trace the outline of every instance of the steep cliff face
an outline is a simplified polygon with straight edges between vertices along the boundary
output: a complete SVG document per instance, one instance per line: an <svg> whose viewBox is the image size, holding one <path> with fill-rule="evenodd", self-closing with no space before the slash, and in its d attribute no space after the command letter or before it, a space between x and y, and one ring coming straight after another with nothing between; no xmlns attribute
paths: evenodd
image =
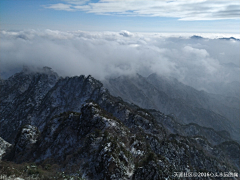
<svg viewBox="0 0 240 180"><path fill-rule="evenodd" d="M174 178L174 172L184 172L188 171L195 172L201 171L206 172L224 172L228 171L235 172L239 170L238 164L240 151L239 144L232 141L227 132L222 135L218 132L195 125L183 125L176 123L173 117L165 115L159 111L142 109L135 105L126 103L122 99L111 96L101 83L90 76L60 78L48 68L46 72L30 73L22 72L2 82L1 87L1 98L2 102L1 111L3 115L1 121L1 136L13 144L2 159L19 163L32 162L42 166L49 164L58 164L60 171L65 171L71 174L78 174L79 177L87 179L155 179ZM22 91L20 87L25 87Z"/></svg>
<svg viewBox="0 0 240 180"><path fill-rule="evenodd" d="M26 124L34 124L33 119L38 113L46 95L59 79L58 75L52 71L48 68L44 68L40 71L36 73L25 67L22 72L18 73L6 80L3 80L0 85L0 100L1 104L0 109L1 114L0 125L0 136L9 142L13 142L18 131L20 127Z"/></svg>

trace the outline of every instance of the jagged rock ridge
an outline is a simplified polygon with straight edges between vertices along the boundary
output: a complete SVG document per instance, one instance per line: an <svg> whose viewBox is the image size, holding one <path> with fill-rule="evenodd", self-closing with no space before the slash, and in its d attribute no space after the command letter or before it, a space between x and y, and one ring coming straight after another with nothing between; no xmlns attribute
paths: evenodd
<svg viewBox="0 0 240 180"><path fill-rule="evenodd" d="M184 171L188 170L194 172L201 171L222 172L229 171L233 172L239 170L239 144L232 141L228 135L221 136L213 130L204 130L203 126L199 129L205 132L204 137L189 133L184 134L172 133L173 128L177 133L182 124L170 129L165 122L164 114L156 111L152 112L127 103L118 98L111 96L101 83L90 76L83 76L67 78L61 78L52 72L30 73L22 72L1 83L1 90L8 90L1 96L3 117L1 121L1 136L14 144L4 158L19 163L30 161L41 164L48 163L58 163L61 168L73 173L79 172L87 179L159 179L168 178L173 179L174 172ZM215 136L219 137L216 145L212 143ZM39 81L44 84L44 89L39 85ZM10 114L11 110L15 110L15 114ZM9 128L9 124L13 124L13 128ZM174 120L169 115L167 119ZM216 135L210 138L211 133ZM26 103L31 99L29 105ZM23 91L21 87L25 87Z"/></svg>

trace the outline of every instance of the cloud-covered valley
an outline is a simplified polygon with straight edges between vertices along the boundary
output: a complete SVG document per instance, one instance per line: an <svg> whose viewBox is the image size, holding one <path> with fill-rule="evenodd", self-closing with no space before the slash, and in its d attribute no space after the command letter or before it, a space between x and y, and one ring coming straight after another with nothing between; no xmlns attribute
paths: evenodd
<svg viewBox="0 0 240 180"><path fill-rule="evenodd" d="M132 75L137 73L146 76L152 73L156 73L160 75L176 77L180 81L199 89L211 91L210 84L229 83L239 81L240 69L240 51L240 41L233 38L229 39L220 39L212 36L203 38L197 36L193 37L189 35L175 35L151 33L131 33L127 31L115 32L84 32L80 31L74 32L64 32L48 30L42 31L28 30L15 32L9 31L1 31L0 55L1 63L0 69L2 78L7 78L15 72L21 70L23 65L38 67L48 66L63 76L69 76L85 74L86 75L90 74L101 81L105 78L114 77L122 75Z"/></svg>

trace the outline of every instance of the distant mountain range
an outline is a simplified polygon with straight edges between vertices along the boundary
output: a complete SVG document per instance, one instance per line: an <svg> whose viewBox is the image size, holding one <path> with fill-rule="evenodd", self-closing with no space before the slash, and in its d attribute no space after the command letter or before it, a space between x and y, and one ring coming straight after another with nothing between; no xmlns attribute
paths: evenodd
<svg viewBox="0 0 240 180"><path fill-rule="evenodd" d="M235 104L231 107L220 103L224 100L220 99L218 105L213 104L218 100L208 94L184 85L173 79L167 79L153 74L146 78L139 75L132 77L121 77L104 82L104 84L90 76L60 77L50 68L46 67L36 72L27 68L5 80L0 80L0 99L1 103L0 110L1 114L0 125L0 156L2 156L2 165L0 165L0 174L8 176L14 174L20 177L24 174L29 177L50 178L51 171L54 169L62 173L60 179L66 177L90 179L176 179L176 172L209 172L213 173L224 172L239 172L240 150L240 145L236 142L237 138L234 118L235 114L231 116L231 120L216 112L222 108L228 108L234 112ZM11 166L17 167L17 171L9 170L8 161L12 162ZM23 166L26 162L35 164L30 166ZM23 164L17 166L13 163ZM47 171L48 175L42 174ZM117 97L112 95L122 96Z"/></svg>
<svg viewBox="0 0 240 180"><path fill-rule="evenodd" d="M233 37L228 37L230 38L224 37L220 38L217 39L224 40L231 40L240 41L240 39ZM190 37L192 38L190 39L203 39L204 37L196 35L194 35Z"/></svg>
<svg viewBox="0 0 240 180"><path fill-rule="evenodd" d="M109 90L112 95L122 97L124 101L135 104L143 108L150 109L155 109L167 114L173 114L177 122L184 124L194 123L205 127L209 127L219 131L225 130L229 132L234 140L240 141L239 131L240 133L240 121L239 123L240 111L239 98L213 94L210 94L203 91L199 91L189 86L185 85L174 78L158 76L157 74L152 74L146 78L138 74L134 76L123 76L105 81L103 82L105 87Z"/></svg>

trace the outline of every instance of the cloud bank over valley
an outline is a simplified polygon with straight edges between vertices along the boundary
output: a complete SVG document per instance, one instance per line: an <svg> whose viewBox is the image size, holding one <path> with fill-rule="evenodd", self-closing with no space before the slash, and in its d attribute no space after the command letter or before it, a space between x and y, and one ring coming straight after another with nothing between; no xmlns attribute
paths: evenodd
<svg viewBox="0 0 240 180"><path fill-rule="evenodd" d="M221 39L220 36L207 34L199 36L194 36L187 34L177 34L173 35L169 34L147 33L132 33L127 31L115 32L84 32L80 31L72 32L64 32L48 30L43 31L29 30L16 32L8 31L1 31L0 55L1 63L0 69L2 78L6 78L17 71L21 70L23 65L38 67L48 66L58 73L63 76L71 76L84 74L86 75L90 74L97 79L102 80L106 78L115 77L122 75L133 75L137 73L146 76L155 73L161 75L174 77L186 84L201 90L211 91L210 84L225 84L235 82L239 82L240 68L240 64L239 60L240 56L240 40L233 38L229 38Z"/></svg>

